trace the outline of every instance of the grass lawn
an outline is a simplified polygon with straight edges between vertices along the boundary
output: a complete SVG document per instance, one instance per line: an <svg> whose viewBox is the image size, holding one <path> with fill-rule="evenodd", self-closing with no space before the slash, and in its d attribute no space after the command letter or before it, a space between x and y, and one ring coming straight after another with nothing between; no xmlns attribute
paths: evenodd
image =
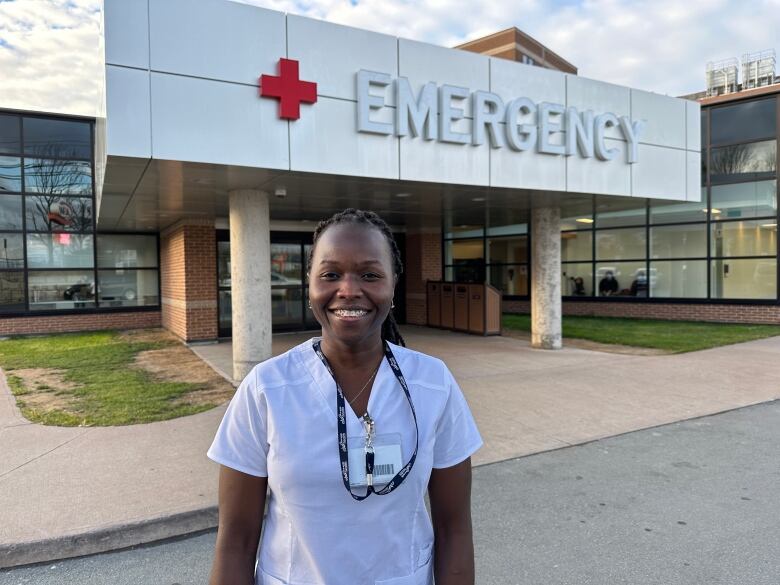
<svg viewBox="0 0 780 585"><path fill-rule="evenodd" d="M48 425L69 426L99 426L122 425L164 420L196 413L216 406L219 402L191 401L192 393L201 389L205 384L167 379L138 366L134 361L140 352L152 354L171 352L192 352L162 332L145 335L101 332L50 335L41 337L14 338L0 341L0 366L5 372L22 414L31 421Z"/></svg>
<svg viewBox="0 0 780 585"><path fill-rule="evenodd" d="M615 344L664 350L675 353L693 351L780 335L780 326L707 323L697 322L595 317L563 316L563 338L583 339L608 344ZM503 328L530 332L530 315L514 315L504 314L502 320Z"/></svg>

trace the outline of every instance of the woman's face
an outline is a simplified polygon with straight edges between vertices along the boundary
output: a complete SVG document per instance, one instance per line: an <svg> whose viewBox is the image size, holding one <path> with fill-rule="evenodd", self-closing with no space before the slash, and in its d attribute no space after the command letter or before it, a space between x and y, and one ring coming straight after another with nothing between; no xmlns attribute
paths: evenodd
<svg viewBox="0 0 780 585"><path fill-rule="evenodd" d="M324 337L329 337L349 345L355 345L380 335L382 325L392 305L396 277L394 273L390 247L384 235L378 229L360 224L345 223L331 226L321 234L314 249L309 276L309 297L314 315L322 328Z"/></svg>

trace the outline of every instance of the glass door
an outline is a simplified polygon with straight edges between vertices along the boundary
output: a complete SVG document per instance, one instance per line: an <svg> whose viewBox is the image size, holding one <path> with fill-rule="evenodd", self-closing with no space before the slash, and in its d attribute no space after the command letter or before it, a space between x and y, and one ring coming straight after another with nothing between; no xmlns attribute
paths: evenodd
<svg viewBox="0 0 780 585"><path fill-rule="evenodd" d="M308 306L308 288L306 279L312 234L304 232L271 232L271 247L270 254L271 272L272 328L273 332L311 330L320 328ZM218 327L220 337L230 337L232 333L232 315L229 230L217 230ZM399 323L404 322L405 312L405 281L402 274L395 292L395 315ZM405 251L403 234L397 234L396 238L403 257Z"/></svg>

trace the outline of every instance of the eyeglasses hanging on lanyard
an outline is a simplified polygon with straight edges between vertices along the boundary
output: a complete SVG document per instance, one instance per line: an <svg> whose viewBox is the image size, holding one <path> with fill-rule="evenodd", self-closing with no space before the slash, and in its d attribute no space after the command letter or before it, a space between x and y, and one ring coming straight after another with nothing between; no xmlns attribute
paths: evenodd
<svg viewBox="0 0 780 585"><path fill-rule="evenodd" d="M415 409L413 404L408 386L395 358L388 344L384 341L384 353L389 365L405 394L413 416L415 427L415 447L410 459L399 471L383 488L376 490L373 484L374 466L374 448L375 424L367 412L361 419L364 425L366 433L365 456L367 491L365 495L357 495L352 492L349 479L349 456L346 419L346 402L342 389L336 380L334 373L321 348L321 341L317 340L313 345L314 350L336 383L337 395L337 418L339 453L343 481L346 488L354 500L361 501L373 493L380 495L387 495L400 486L413 467L418 452L419 432Z"/></svg>

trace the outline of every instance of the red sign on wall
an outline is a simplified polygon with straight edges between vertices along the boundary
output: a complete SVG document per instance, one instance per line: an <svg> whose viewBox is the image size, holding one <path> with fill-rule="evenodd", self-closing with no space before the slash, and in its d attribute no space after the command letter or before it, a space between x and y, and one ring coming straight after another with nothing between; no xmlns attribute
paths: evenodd
<svg viewBox="0 0 780 585"><path fill-rule="evenodd" d="M317 103L317 85L313 82L299 80L299 61L282 58L279 61L279 76L264 75L260 76L260 96L279 99L279 118L294 120L300 119L300 103Z"/></svg>

